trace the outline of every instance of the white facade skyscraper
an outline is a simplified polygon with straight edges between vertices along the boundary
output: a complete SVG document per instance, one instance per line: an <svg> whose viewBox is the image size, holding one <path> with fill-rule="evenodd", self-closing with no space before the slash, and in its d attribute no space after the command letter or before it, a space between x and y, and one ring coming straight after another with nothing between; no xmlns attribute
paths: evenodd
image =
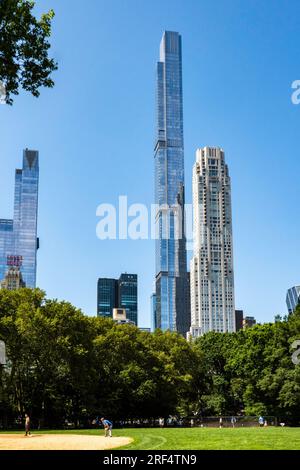
<svg viewBox="0 0 300 470"><path fill-rule="evenodd" d="M228 168L225 162L224 150L218 148L205 147L196 151L196 162L193 169L193 209L194 239L194 253L191 262L191 336L200 335L210 331L225 332L235 332L235 324L234 279L233 264L232 220L231 207L231 186Z"/></svg>

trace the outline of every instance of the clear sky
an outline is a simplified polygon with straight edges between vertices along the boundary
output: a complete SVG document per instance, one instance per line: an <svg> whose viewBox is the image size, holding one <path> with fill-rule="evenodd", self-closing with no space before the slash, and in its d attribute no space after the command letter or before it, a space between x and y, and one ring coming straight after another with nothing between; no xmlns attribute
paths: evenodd
<svg viewBox="0 0 300 470"><path fill-rule="evenodd" d="M118 277L121 272L137 273L139 277L139 314L141 326L150 326L150 297L154 282L154 242L150 240L99 241L96 236L96 207L102 203L117 204L119 195L128 195L128 203L153 203L154 173L153 149L155 120L155 65L159 55L159 45L164 29L180 31L183 42L183 63L186 200L191 203L191 177L196 148L207 145L224 147L232 181L232 193L236 306L261 321L272 321L275 314L286 313L285 297L287 288L300 282L300 223L298 215L300 162L299 157L300 107L291 103L291 82L300 78L299 43L300 4L298 0L183 0L46 0L37 2L37 12L53 7L55 11L51 53L59 61L59 70L54 75L56 86L51 90L43 90L39 99L22 92L12 107L0 106L1 137L0 144L0 218L12 217L13 203L14 169L21 166L22 150L27 147L40 150L40 173L38 285L47 292L48 297L68 300L90 315L96 314L96 285L98 277Z"/></svg>

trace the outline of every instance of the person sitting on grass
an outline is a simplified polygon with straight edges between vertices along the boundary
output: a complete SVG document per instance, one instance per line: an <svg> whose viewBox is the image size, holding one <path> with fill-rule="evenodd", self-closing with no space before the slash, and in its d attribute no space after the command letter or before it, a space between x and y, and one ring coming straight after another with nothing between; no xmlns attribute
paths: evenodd
<svg viewBox="0 0 300 470"><path fill-rule="evenodd" d="M110 436L108 437L112 437L112 422L104 418L101 418L101 421L104 427L105 433L105 437Z"/></svg>

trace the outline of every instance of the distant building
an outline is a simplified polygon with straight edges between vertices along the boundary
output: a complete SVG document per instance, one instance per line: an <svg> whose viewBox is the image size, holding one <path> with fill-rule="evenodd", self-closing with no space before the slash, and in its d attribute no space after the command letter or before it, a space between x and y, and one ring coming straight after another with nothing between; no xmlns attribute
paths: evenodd
<svg viewBox="0 0 300 470"><path fill-rule="evenodd" d="M293 313L296 307L299 305L300 301L300 286L295 286L289 289L288 289L286 297L286 302L289 314Z"/></svg>
<svg viewBox="0 0 300 470"><path fill-rule="evenodd" d="M127 318L133 322L137 325L138 323L138 289L137 285L138 283L138 279L136 274L129 274L125 273L120 276L118 283L118 303L117 307L120 307L126 309Z"/></svg>
<svg viewBox="0 0 300 470"><path fill-rule="evenodd" d="M256 321L255 318L250 316L246 316L243 320L243 329L245 329L253 326L256 325Z"/></svg>
<svg viewBox="0 0 300 470"><path fill-rule="evenodd" d="M115 322L119 324L130 324L135 325L135 323L127 318L127 314L126 309L122 308L114 308L113 311L113 317L112 317Z"/></svg>
<svg viewBox="0 0 300 470"><path fill-rule="evenodd" d="M157 327L156 310L156 295L154 292L151 296L151 330L154 331L155 331Z"/></svg>
<svg viewBox="0 0 300 470"><path fill-rule="evenodd" d="M15 290L26 287L25 282L23 281L21 272L19 267L10 267L6 274L4 279L1 281L0 285L1 289Z"/></svg>
<svg viewBox="0 0 300 470"><path fill-rule="evenodd" d="M181 35L177 32L165 31L160 46L160 55L156 71L156 133L154 154L155 170L155 202L157 207L155 220L156 230L159 235L156 240L156 327L164 330L176 331L185 336L190 324L190 311L187 304L187 260L185 232L185 217L184 206L185 196L184 173L184 148L183 115L182 53Z"/></svg>
<svg viewBox="0 0 300 470"><path fill-rule="evenodd" d="M13 256L9 255L7 258L7 270L6 274L4 278L0 283L0 289L15 290L20 288L27 287L23 279L21 271L22 261L22 256Z"/></svg>
<svg viewBox="0 0 300 470"><path fill-rule="evenodd" d="M235 310L235 315L236 331L243 329L243 310Z"/></svg>
<svg viewBox="0 0 300 470"><path fill-rule="evenodd" d="M151 328L140 327L139 330L145 332L151 333Z"/></svg>
<svg viewBox="0 0 300 470"><path fill-rule="evenodd" d="M201 327L193 326L191 326L189 331L187 332L186 337L187 341L191 341L201 336L202 335L202 331Z"/></svg>
<svg viewBox="0 0 300 470"><path fill-rule="evenodd" d="M98 278L97 295L97 316L108 317L113 318L113 309L118 306L118 284L117 280L109 278Z"/></svg>
<svg viewBox="0 0 300 470"><path fill-rule="evenodd" d="M138 279L136 274L132 274L122 273L119 279L105 278L99 278L97 288L97 316L113 318L113 310L117 308L126 310L127 319L131 321L137 325L138 319Z"/></svg>
<svg viewBox="0 0 300 470"><path fill-rule="evenodd" d="M3 280L7 272L7 256L17 254L23 258L22 266L20 268L23 279L27 287L34 288L36 284L37 252L39 243L37 236L38 200L39 168L39 158L38 151L25 149L23 153L23 164L22 169L16 169L15 174L14 215L13 219L0 219L0 281Z"/></svg>
<svg viewBox="0 0 300 470"><path fill-rule="evenodd" d="M202 335L211 331L222 332L235 332L235 324L234 279L233 260L232 219L231 206L231 182L228 167L225 161L225 153L220 147L205 147L197 150L196 155L196 161L193 168L193 203L194 237L194 251L190 266L191 306L191 326L201 328Z"/></svg>

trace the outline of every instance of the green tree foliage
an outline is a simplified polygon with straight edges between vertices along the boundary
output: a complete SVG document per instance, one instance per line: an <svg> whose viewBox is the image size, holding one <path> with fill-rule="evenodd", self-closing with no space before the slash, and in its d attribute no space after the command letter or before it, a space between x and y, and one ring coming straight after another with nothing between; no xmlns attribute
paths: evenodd
<svg viewBox="0 0 300 470"><path fill-rule="evenodd" d="M159 331L152 335L141 331L132 325L117 325L111 320L100 318L87 317L69 303L46 299L44 294L41 290L21 289L16 291L0 290L0 339L5 340L8 359L8 365L2 373L0 401L2 409L10 416L23 415L27 410L42 424L49 425L62 424L65 418L73 422L102 414L113 418L166 416L175 412L180 400L188 394L193 378L193 370L196 359L196 354L188 343L179 335L172 333L163 333Z"/></svg>
<svg viewBox="0 0 300 470"><path fill-rule="evenodd" d="M40 87L53 87L54 83L51 77L51 73L58 68L55 61L48 56L50 45L48 39L51 34L51 22L54 16L53 9L42 15L40 19L36 18L32 12L36 1L28 0L0 0L0 83L5 86L6 94L6 104L13 104L12 95L18 95L20 87L38 97L40 93Z"/></svg>
<svg viewBox="0 0 300 470"><path fill-rule="evenodd" d="M75 422L86 423L95 416L106 415L114 420L132 418L146 418L173 415L192 416L258 414L277 416L297 423L300 419L300 366L291 362L293 340L300 340L300 308L286 320L272 324L259 325L234 334L208 333L191 344L176 333L156 331L152 334L140 331L137 327L130 325L118 325L109 319L88 317L69 303L46 299L45 293L39 290L24 289L9 291L2 289L0 293L0 340L5 340L8 364L0 369L0 421L22 415L27 411L43 426L61 426L66 419Z"/></svg>
<svg viewBox="0 0 300 470"><path fill-rule="evenodd" d="M284 321L269 324L259 325L231 334L209 333L196 341L195 346L201 353L206 369L205 378L206 390L202 395L199 404L199 409L202 414L230 414L244 413L248 415L266 415L287 417L290 421L300 421L300 365L293 364L291 345L295 339L300 339L300 307L294 314Z"/></svg>

